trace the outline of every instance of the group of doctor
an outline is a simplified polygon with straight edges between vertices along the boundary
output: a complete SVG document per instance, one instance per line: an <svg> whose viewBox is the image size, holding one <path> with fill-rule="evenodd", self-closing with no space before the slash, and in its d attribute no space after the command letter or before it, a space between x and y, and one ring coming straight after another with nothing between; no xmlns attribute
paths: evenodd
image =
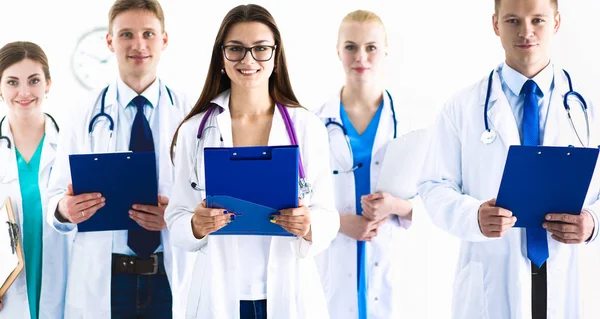
<svg viewBox="0 0 600 319"><path fill-rule="evenodd" d="M0 97L9 108L0 125L1 165L7 168L0 181L0 200L10 196L20 226L26 267L0 302L1 318L405 318L399 291L414 289L399 283L403 247L420 243L399 241L399 234L411 228L413 216L428 214L435 225L462 240L454 291L452 318L582 318L580 283L586 279L578 271L581 261L578 244L595 240L598 230L600 180L595 174L581 215L548 214L541 233L513 227L516 219L509 210L494 206L509 145L574 145L580 137L572 130L562 101L569 87L566 75L550 61L550 44L561 23L557 0L495 0L493 30L500 38L507 57L490 75L449 99L430 130L430 145L419 185L419 196L403 199L375 190L387 142L419 127L419 119L408 116L410 105L399 103L382 87L382 65L387 53L387 35L381 19L372 12L360 10L349 13L340 24L337 51L347 77L342 89L314 114L301 106L292 89L281 35L272 15L260 5L239 5L226 14L216 36L206 80L197 103L192 104L157 78L157 65L168 41L162 8L156 0L117 0L110 9L107 45L117 58L119 78L73 107L62 129L40 108L51 85L48 61L41 47L29 42L11 42L0 49ZM249 236L214 236L210 234L235 221L235 213L205 206L203 147L299 145L302 196L297 207L282 210L270 220L295 236L289 237ZM144 229L132 231L78 232L76 225L101 212L106 199L99 193L73 194L69 164L69 154L120 151L155 152L158 176L158 206L133 205L127 214ZM590 132L585 146L599 144L594 105L587 99ZM454 267L440 261L438 267Z"/></svg>

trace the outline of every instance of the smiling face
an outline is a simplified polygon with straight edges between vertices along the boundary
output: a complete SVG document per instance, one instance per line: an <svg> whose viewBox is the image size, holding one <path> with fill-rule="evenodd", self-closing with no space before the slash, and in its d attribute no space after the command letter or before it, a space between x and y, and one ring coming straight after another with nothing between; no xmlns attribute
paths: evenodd
<svg viewBox="0 0 600 319"><path fill-rule="evenodd" d="M230 78L232 87L237 86L244 88L268 87L269 83L269 78L273 72L275 63L274 60L276 47L273 34L269 27L262 23L258 22L244 22L234 24L230 29L223 43L223 60L224 68L228 77ZM245 49L253 47L251 51ZM242 57L241 61L235 61Z"/></svg>
<svg viewBox="0 0 600 319"><path fill-rule="evenodd" d="M337 49L338 55L343 65L346 75L347 81L366 82L374 80L379 78L381 74L381 66L387 53L386 35L385 30L382 24L378 22L361 22L349 21L343 22L340 27L338 44Z"/></svg>
<svg viewBox="0 0 600 319"><path fill-rule="evenodd" d="M162 51L167 47L168 39L167 33L162 30L161 23L157 17L152 11L141 9L128 10L118 14L113 21L111 28L112 32L107 35L107 44L110 50L115 53L117 59L119 71L122 77L126 77L141 78L147 76L155 76L157 65L160 59Z"/></svg>
<svg viewBox="0 0 600 319"><path fill-rule="evenodd" d="M37 112L41 112L41 105L50 87L51 81L45 78L42 66L39 62L27 58L6 68L0 76L0 92L9 109L9 112L14 112L18 117L28 116Z"/></svg>
<svg viewBox="0 0 600 319"><path fill-rule="evenodd" d="M501 0L498 11L493 17L493 25L495 33L499 36L506 55L506 63L513 68L526 76L531 77L530 70L535 74L543 69L550 62L550 54L551 42L560 26L560 15L550 0Z"/></svg>

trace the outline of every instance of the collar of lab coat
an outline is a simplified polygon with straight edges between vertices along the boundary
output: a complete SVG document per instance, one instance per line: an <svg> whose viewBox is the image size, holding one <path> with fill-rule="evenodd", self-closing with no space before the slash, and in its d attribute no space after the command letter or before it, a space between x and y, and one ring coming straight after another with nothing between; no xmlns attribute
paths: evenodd
<svg viewBox="0 0 600 319"><path fill-rule="evenodd" d="M492 87L488 107L487 116L489 125L491 129L495 130L499 137L504 141L507 148L511 145L521 145L519 131L507 99L502 89L499 74L502 64L494 70L492 77ZM556 140L562 135L556 133L562 128L569 125L566 115L562 116L558 113L564 110L562 102L564 96L568 90L568 83L565 75L561 68L554 65L554 87L550 97L548 114L543 145L562 145L564 142ZM479 103L483 115L488 87L488 78L487 76L480 82ZM568 134L562 134L563 138Z"/></svg>
<svg viewBox="0 0 600 319"><path fill-rule="evenodd" d="M223 142L224 147L232 147L233 145L231 116L229 107L229 103L231 94L231 90L226 90L210 101L220 107L220 113L216 116L218 128L219 128ZM268 143L269 146L278 145L290 145L291 141L288 135L283 117L283 116L276 106L273 118ZM294 115L293 108L287 108L293 123Z"/></svg>
<svg viewBox="0 0 600 319"><path fill-rule="evenodd" d="M394 138L394 126L392 108L392 102L385 89L383 92L383 100L384 104L381 115L373 147L373 154L377 153L382 146L387 145L388 141ZM325 124L331 120L341 124L340 106L341 98L341 88L335 96L324 105L321 108L317 113L317 114ZM410 130L410 124L408 121L409 116L405 113L403 108L397 99L394 99L393 103L397 121L396 125L397 131L397 137Z"/></svg>
<svg viewBox="0 0 600 319"><path fill-rule="evenodd" d="M42 148L39 171L40 175L53 161L56 151L58 136L58 132L51 119L46 115L45 130L45 136ZM15 151L16 147L10 126L8 115L2 125L2 133L10 139L11 143L11 148L9 154L10 159L8 165L10 165L10 169L8 169L7 176L8 180L12 180L18 177L18 169L15 158Z"/></svg>

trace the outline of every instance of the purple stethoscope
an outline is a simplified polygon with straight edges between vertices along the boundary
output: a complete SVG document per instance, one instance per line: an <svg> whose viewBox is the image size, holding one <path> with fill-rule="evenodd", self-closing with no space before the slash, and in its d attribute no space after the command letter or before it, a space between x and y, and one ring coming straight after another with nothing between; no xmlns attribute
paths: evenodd
<svg viewBox="0 0 600 319"><path fill-rule="evenodd" d="M201 143L205 129L213 128L218 129L216 126L207 126L208 119L212 113L218 109L222 112L222 109L217 105L213 103L212 105L204 115L198 130L197 134L196 153L205 146L200 144ZM286 107L277 102L276 104L279 111L282 115L288 135L291 141L291 145L298 146L298 141L293 123ZM299 187L300 195L302 198L312 193L311 185L307 182L303 166L301 155L299 155ZM199 191L203 190L198 185L199 181L198 174L198 156L194 156L193 166L189 180L191 187L195 190ZM221 137L220 139L221 143L223 141ZM207 138L205 134L203 138Z"/></svg>

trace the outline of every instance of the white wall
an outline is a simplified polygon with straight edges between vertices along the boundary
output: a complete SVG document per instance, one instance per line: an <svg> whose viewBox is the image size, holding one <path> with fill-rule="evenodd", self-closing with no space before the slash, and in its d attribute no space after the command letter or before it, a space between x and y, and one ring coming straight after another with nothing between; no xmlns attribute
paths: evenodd
<svg viewBox="0 0 600 319"><path fill-rule="evenodd" d="M493 0L438 0L404 1L374 0L368 1L348 0L344 1L310 0L294 2L288 1L260 0L254 2L265 6L273 14L281 30L287 53L292 83L301 103L313 110L328 99L343 83L343 71L335 51L338 24L345 14L356 9L369 9L379 14L387 26L390 48L386 78L388 88L397 94L410 94L411 99L418 102L414 107L438 110L453 92L487 75L489 71L503 60L503 51L492 29ZM86 92L76 81L71 72L70 59L78 38L87 31L107 24L107 12L113 0L0 0L0 45L14 40L28 40L40 44L49 57L53 82L46 110L61 119L68 106ZM184 91L195 99L200 93L210 59L212 45L221 20L229 9L245 2L233 1L162 0L166 15L166 28L170 37L170 44L162 58L159 74L170 86ZM576 75L574 83L594 81L600 73L600 65L596 62L600 45L600 25L594 22L600 5L597 0L570 0L560 2L563 24L555 43L554 60ZM439 243L453 242L440 234L422 239L429 241L429 250L420 252L421 259L413 262L430 266L429 271L421 274L427 281L420 290L428 288L433 307L429 308L430 318L447 318L450 305L451 284L455 261L455 242L441 249Z"/></svg>

